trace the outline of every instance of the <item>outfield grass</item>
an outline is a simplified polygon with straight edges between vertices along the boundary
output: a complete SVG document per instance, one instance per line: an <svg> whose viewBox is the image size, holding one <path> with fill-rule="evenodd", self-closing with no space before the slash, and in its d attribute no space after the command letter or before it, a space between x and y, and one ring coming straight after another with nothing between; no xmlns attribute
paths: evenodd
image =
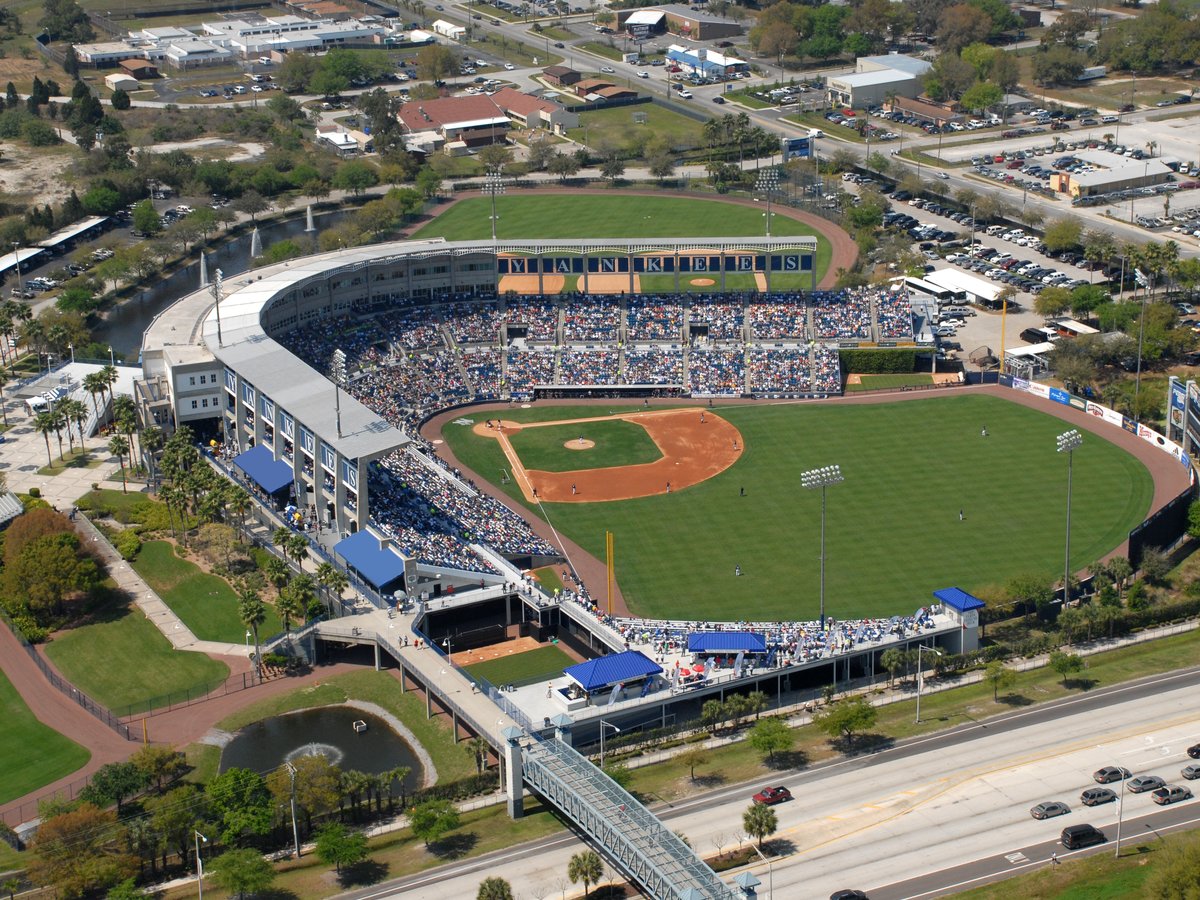
<svg viewBox="0 0 1200 900"><path fill-rule="evenodd" d="M940 396L900 403L869 405L752 405L719 410L743 435L745 452L734 466L704 483L665 495L620 502L545 504L557 529L603 559L605 530L614 531L617 573L624 596L636 614L653 617L730 620L752 615L767 619L811 618L817 614L821 495L800 487L801 470L838 463L846 481L827 490L826 610L837 617L906 614L929 602L931 591L954 585L989 596L1019 573L1054 579L1062 567L1066 471L1053 439L1064 428L1059 418L994 397L977 395ZM1147 513L1153 492L1152 478L1138 459L1089 433L1074 457L1071 567L1082 568L1117 546ZM473 436L469 427L447 423L442 432L461 463L478 473L499 472L506 464L495 442ZM508 409L504 416L525 422L588 415L587 407ZM514 484L499 486L522 504Z"/></svg>
<svg viewBox="0 0 1200 900"><path fill-rule="evenodd" d="M474 676L485 679L493 684L504 684L508 683L527 684L537 680L559 677L564 669L575 664L575 660L556 646L551 645L467 666L465 670Z"/></svg>
<svg viewBox="0 0 1200 900"><path fill-rule="evenodd" d="M0 758L6 762L0 769L0 804L8 802L45 786L79 769L89 761L91 754L87 749L40 722L5 675L0 671L0 716L5 724L0 736Z"/></svg>
<svg viewBox="0 0 1200 900"><path fill-rule="evenodd" d="M46 646L46 652L56 667L78 688L118 715L142 711L183 699L188 692L198 692L221 683L229 674L228 666L203 654L175 650L157 628L135 607L108 610L91 624L83 625L61 634Z"/></svg>
<svg viewBox="0 0 1200 900"><path fill-rule="evenodd" d="M756 236L763 233L763 211L755 207L687 197L616 193L612 195L545 195L515 194L496 198L499 233L504 237L528 239L547 238L563 239L617 237L626 238ZM414 238L444 237L448 240L484 240L490 236L490 198L473 198L457 203L416 232ZM817 240L815 265L818 282L830 264L832 249L827 239L799 221L775 214L772 225L773 236L814 236ZM643 290L674 290L674 275L642 275ZM754 289L754 277L739 273L727 273L726 284L729 290ZM810 286L807 272L797 281L800 288ZM772 286L782 289L789 286L778 279L772 274ZM681 288L686 288L691 276L681 276Z"/></svg>
<svg viewBox="0 0 1200 900"><path fill-rule="evenodd" d="M199 639L242 644L246 629L239 616L237 595L226 581L216 576L205 573L196 565L177 556L173 545L166 541L147 541L131 565ZM269 604L266 608L266 619L259 629L260 637L266 637L282 632L282 622Z"/></svg>
<svg viewBox="0 0 1200 900"><path fill-rule="evenodd" d="M556 425L522 430L510 435L510 442L526 468L554 472L561 472L592 468L601 468L650 463L661 458L663 454L642 426L622 420L592 422L586 425ZM577 443L580 436L595 442L595 446L586 450L573 450L564 445Z"/></svg>
<svg viewBox="0 0 1200 900"><path fill-rule="evenodd" d="M861 375L859 383L847 383L845 389L847 393L913 386L920 386L933 384L933 377L927 373L906 373L904 374L891 374Z"/></svg>

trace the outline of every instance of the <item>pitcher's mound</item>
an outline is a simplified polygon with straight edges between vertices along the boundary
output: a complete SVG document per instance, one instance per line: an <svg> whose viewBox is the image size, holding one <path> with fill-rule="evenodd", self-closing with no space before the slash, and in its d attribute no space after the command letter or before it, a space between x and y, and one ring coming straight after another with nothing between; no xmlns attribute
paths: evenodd
<svg viewBox="0 0 1200 900"><path fill-rule="evenodd" d="M564 443L564 448L571 450L585 450L594 448L595 442L587 439L581 440L575 439Z"/></svg>
<svg viewBox="0 0 1200 900"><path fill-rule="evenodd" d="M694 286L703 287L711 286L715 284L715 280L710 278L693 278L689 283Z"/></svg>

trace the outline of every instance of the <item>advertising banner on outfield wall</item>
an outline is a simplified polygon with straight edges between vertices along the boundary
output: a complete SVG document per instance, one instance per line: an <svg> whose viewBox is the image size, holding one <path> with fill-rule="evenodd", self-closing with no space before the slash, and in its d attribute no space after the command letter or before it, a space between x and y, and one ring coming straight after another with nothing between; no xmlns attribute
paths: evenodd
<svg viewBox="0 0 1200 900"><path fill-rule="evenodd" d="M1049 388L1049 399L1060 404L1067 405L1071 404L1071 394L1065 390L1054 387Z"/></svg>
<svg viewBox="0 0 1200 900"><path fill-rule="evenodd" d="M1124 417L1119 413L1109 408L1094 402L1088 401L1086 404L1086 411L1090 414L1118 427L1123 427L1123 423Z"/></svg>
<svg viewBox="0 0 1200 900"><path fill-rule="evenodd" d="M1170 376L1168 395L1167 437L1174 441L1184 442L1184 435L1186 411L1186 399L1187 391L1186 384L1175 376Z"/></svg>

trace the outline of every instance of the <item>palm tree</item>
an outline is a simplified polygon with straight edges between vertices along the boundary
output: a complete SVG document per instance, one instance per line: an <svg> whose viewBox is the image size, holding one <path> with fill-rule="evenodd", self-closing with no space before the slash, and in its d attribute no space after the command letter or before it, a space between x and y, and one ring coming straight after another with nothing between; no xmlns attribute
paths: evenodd
<svg viewBox="0 0 1200 900"><path fill-rule="evenodd" d="M568 866L568 877L573 885L581 880L584 885L584 896L589 893L590 884L598 883L603 873L603 862L599 854L592 850L587 850L571 856Z"/></svg>
<svg viewBox="0 0 1200 900"><path fill-rule="evenodd" d="M298 568L302 568L302 562L308 555L308 548L309 544L308 539L299 533L294 533L289 536L286 549L289 554L294 557Z"/></svg>
<svg viewBox="0 0 1200 900"><path fill-rule="evenodd" d="M114 366L110 364L102 367L100 371L108 393L110 402L114 402L112 387L119 379L119 374Z"/></svg>
<svg viewBox="0 0 1200 900"><path fill-rule="evenodd" d="M54 429L60 452L60 460L63 460L62 436L62 432L65 427L69 426L65 416L60 408L53 408L50 413Z"/></svg>
<svg viewBox="0 0 1200 900"><path fill-rule="evenodd" d="M84 448L84 437L83 428L88 415L85 403L72 397L61 402L60 407L69 420L74 423L80 438L81 452Z"/></svg>
<svg viewBox="0 0 1200 900"><path fill-rule="evenodd" d="M129 441L131 450L131 468L132 464L133 453L136 449L135 435L138 425L136 410L133 399L125 394L114 397L113 404L113 413L114 423L119 430L124 433Z"/></svg>
<svg viewBox="0 0 1200 900"><path fill-rule="evenodd" d="M224 494L225 506L227 515L236 520L239 526L239 541L242 540L246 517L251 508L252 503L251 498L247 491L239 485L227 482ZM146 439L143 435L143 446Z"/></svg>
<svg viewBox="0 0 1200 900"><path fill-rule="evenodd" d="M287 527L279 526L272 535L272 544L278 547L284 554L285 558L290 559L289 546L289 542L293 532Z"/></svg>
<svg viewBox="0 0 1200 900"><path fill-rule="evenodd" d="M8 426L7 415L7 403L3 395L3 388L9 379L7 374L0 370L0 413L3 417L3 422L6 427Z"/></svg>
<svg viewBox="0 0 1200 900"><path fill-rule="evenodd" d="M255 666L261 684L262 678L261 655L259 651L259 628L266 619L266 608L257 591L247 583L243 582L238 586L239 604L239 616L244 625L252 630L255 651Z"/></svg>
<svg viewBox="0 0 1200 900"><path fill-rule="evenodd" d="M511 886L504 878L489 876L480 883L475 900L513 900L514 897Z"/></svg>
<svg viewBox="0 0 1200 900"><path fill-rule="evenodd" d="M129 450L128 440L123 435L113 435L110 439L108 445L108 450L118 457L121 468L123 487L123 493L127 493L127 483L126 472L124 462L124 456Z"/></svg>
<svg viewBox="0 0 1200 900"><path fill-rule="evenodd" d="M100 371L95 371L83 377L82 384L85 390L91 395L97 418L98 424L101 416L100 407L97 401L97 395L103 395L107 388L107 383Z"/></svg>
<svg viewBox="0 0 1200 900"><path fill-rule="evenodd" d="M147 428L142 432L141 441L142 447L146 454L147 461L150 468L150 475L152 482L155 478L155 455L164 447L165 436L161 428L155 425Z"/></svg>
<svg viewBox="0 0 1200 900"><path fill-rule="evenodd" d="M183 511L183 492L177 485L167 483L161 486L158 491L159 498L167 508L173 539L180 540L179 536L176 532L175 519L175 511L180 510L180 523L186 539L186 515Z"/></svg>
<svg viewBox="0 0 1200 900"><path fill-rule="evenodd" d="M467 751L473 755L477 768L477 773L482 773L486 767L487 763L487 757L491 747L490 743L483 737L476 737L467 742L466 747Z"/></svg>
<svg viewBox="0 0 1200 900"><path fill-rule="evenodd" d="M266 561L263 567L263 573L266 580L276 588L277 592L281 592L290 579L290 570L286 562L274 556L270 556Z"/></svg>
<svg viewBox="0 0 1200 900"><path fill-rule="evenodd" d="M49 434L55 430L55 420L52 411L43 409L36 414L34 422L34 428L38 433L42 433L45 439L48 458L48 465L52 465L52 459L49 441Z"/></svg>

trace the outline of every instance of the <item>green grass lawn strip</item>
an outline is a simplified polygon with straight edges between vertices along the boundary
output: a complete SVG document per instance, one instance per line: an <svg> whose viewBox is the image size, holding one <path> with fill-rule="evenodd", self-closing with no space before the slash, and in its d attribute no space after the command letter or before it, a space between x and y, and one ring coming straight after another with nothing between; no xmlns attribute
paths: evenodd
<svg viewBox="0 0 1200 900"><path fill-rule="evenodd" d="M0 732L0 758L6 762L0 768L0 803L6 803L45 786L81 768L91 757L90 751L39 721L6 676L0 671L0 711L5 725Z"/></svg>
<svg viewBox="0 0 1200 900"><path fill-rule="evenodd" d="M471 665L465 667L468 672L477 677L484 678L493 684L518 683L529 683L540 676L555 677L561 676L562 671L575 663L574 659L556 646L551 645L532 650Z"/></svg>
<svg viewBox="0 0 1200 900"><path fill-rule="evenodd" d="M204 640L242 644L247 629L239 617L237 595L225 580L204 572L195 564L178 556L173 545L166 541L147 541L131 565L199 639ZM259 628L260 639L282 632L282 623L272 606L267 605L267 619Z"/></svg>
<svg viewBox="0 0 1200 900"><path fill-rule="evenodd" d="M522 430L509 437L525 468L556 472L560 472L591 468L603 468L650 463L662 458L661 451L642 426L622 420L614 420L575 425L548 426ZM586 450L573 450L564 445L577 442L580 436L595 442L595 446Z"/></svg>
<svg viewBox="0 0 1200 900"><path fill-rule="evenodd" d="M755 207L696 198L616 193L612 195L512 195L495 198L502 236L522 239L620 237L624 238L761 236L763 229L763 212ZM490 237L490 198L476 198L460 201L417 231L413 238L443 237L449 240L481 240ZM828 240L803 223L777 214L772 221L772 236L812 236L817 238L816 264L818 281L829 266L832 250ZM643 277L643 291L649 283L657 285L654 290L674 290L674 275ZM737 278L738 273L728 273L727 286L738 280L753 290L752 276ZM692 276L681 274L681 288L685 289ZM802 283L807 287L807 274ZM719 272L715 279L720 285Z"/></svg>
<svg viewBox="0 0 1200 900"><path fill-rule="evenodd" d="M603 559L605 530L614 531L618 575L624 596L638 614L653 617L798 619L817 615L820 494L802 489L799 472L837 461L846 479L827 493L826 611L840 617L906 614L929 602L933 590L955 585L970 590L1002 584L1023 572L1053 579L1062 566L1066 472L1053 440L1064 426L1056 417L993 397L960 395L865 407L846 405L753 405L720 410L744 434L745 451L735 466L699 485L667 495L607 504L546 504L555 527ZM1147 513L1153 492L1152 478L1137 458L1090 433L1075 456L1071 565L1081 569L1114 548ZM495 441L480 439L461 426L447 425L443 434L460 461L482 477L497 480L506 463ZM505 411L507 415L566 417L560 408ZM515 486L501 485L516 499Z"/></svg>
<svg viewBox="0 0 1200 900"><path fill-rule="evenodd" d="M230 672L226 665L203 654L174 650L164 636L136 607L107 610L93 622L59 634L46 647L46 652L56 667L77 687L116 714L123 715L182 700L190 693L195 695L222 682Z"/></svg>

